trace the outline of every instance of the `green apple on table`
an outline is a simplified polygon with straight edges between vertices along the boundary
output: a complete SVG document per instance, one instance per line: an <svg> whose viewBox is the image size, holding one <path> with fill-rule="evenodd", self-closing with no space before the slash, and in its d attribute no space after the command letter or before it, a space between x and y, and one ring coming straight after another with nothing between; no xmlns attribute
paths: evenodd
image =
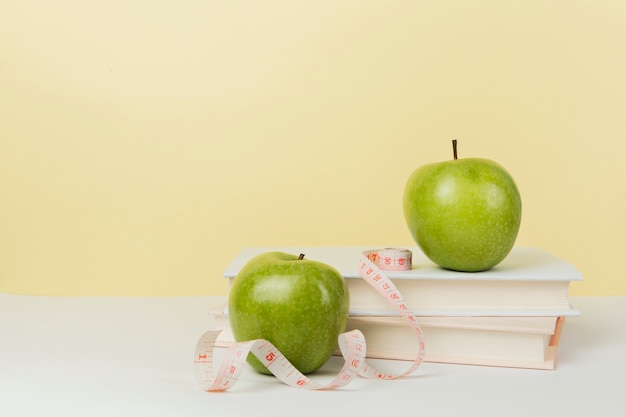
<svg viewBox="0 0 626 417"><path fill-rule="evenodd" d="M228 316L236 342L258 339L269 340L302 374L308 374L318 369L327 362L337 348L339 335L345 331L349 312L349 293L343 277L334 267L319 261L304 259L304 255L297 255L281 252L271 251L257 255L247 262L235 278L229 291L228 302ZM258 372L268 374L272 373L251 353L246 360Z"/></svg>
<svg viewBox="0 0 626 417"><path fill-rule="evenodd" d="M516 240L521 222L521 197L514 180L504 167L492 160L480 158L457 158L456 141L453 141L454 159L445 161L427 164L417 168L408 178L403 195L403 209L406 222L412 237L428 258L443 268L466 272L475 272L489 269L501 262L511 250Z"/></svg>

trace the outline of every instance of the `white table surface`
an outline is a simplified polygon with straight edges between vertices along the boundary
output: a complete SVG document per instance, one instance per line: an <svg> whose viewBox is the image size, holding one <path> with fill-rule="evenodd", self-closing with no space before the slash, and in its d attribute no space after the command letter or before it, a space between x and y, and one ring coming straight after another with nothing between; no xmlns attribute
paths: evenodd
<svg viewBox="0 0 626 417"><path fill-rule="evenodd" d="M257 374L247 367L239 381L228 393L210 393L200 390L195 380L193 357L196 342L202 333L213 327L207 308L224 299L217 297L177 297L167 298L121 297L43 297L0 294L0 416L220 416L250 412L262 415L326 416L340 412L391 415L400 414L428 416L626 416L626 297L572 297L572 304L582 312L580 317L568 318L563 331L556 371L543 371L425 363L411 376L396 380L382 381L360 378L336 391L311 391L289 387L274 378ZM341 358L334 357L314 378L321 382L328 381L341 365ZM376 361L376 365L385 370L400 369L405 363L392 361Z"/></svg>

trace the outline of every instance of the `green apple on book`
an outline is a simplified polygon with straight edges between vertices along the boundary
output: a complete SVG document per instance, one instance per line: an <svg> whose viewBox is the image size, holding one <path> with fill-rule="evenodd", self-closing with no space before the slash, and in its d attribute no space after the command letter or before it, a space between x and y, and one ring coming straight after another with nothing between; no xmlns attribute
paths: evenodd
<svg viewBox="0 0 626 417"><path fill-rule="evenodd" d="M228 304L229 321L236 341L263 339L270 341L303 375L313 372L326 363L337 347L339 335L345 330L349 313L349 293L342 275L333 267L319 261L304 259L304 255L297 256L289 253L270 251L258 255L249 260L239 272L233 281L229 291ZM272 374L254 355L249 355L247 361L259 373Z"/></svg>
<svg viewBox="0 0 626 417"><path fill-rule="evenodd" d="M413 238L428 258L443 268L466 272L475 272L489 269L501 262L511 250L517 237L521 221L521 201L520 194L512 176L500 165L492 160L480 158L457 158L456 141L453 140L454 159L425 165L418 168L408 177L403 196L403 208L405 220Z"/></svg>

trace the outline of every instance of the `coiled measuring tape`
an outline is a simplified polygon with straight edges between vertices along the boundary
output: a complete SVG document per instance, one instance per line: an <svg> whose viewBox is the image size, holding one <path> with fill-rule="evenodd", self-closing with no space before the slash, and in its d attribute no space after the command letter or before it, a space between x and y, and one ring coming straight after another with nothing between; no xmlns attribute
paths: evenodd
<svg viewBox="0 0 626 417"><path fill-rule="evenodd" d="M359 275L383 296L405 320L417 335L418 352L416 357L405 371L395 374L380 371L368 365L366 358L366 341L362 333L357 329L340 334L338 341L340 351L345 361L343 367L330 383L323 384L319 383L298 371L276 347L267 340L259 339L235 343L228 348L216 373L214 373L213 352L220 330L207 331L198 340L195 351L194 365L197 381L201 389L209 392L229 390L236 383L245 365L248 354L252 353L280 380L289 386L316 390L325 389L335 389L346 385L359 376L372 379L395 379L415 372L424 360L424 337L418 322L394 284L385 274L383 270L401 270L412 269L411 251L399 248L380 249L364 251L359 258L358 267Z"/></svg>

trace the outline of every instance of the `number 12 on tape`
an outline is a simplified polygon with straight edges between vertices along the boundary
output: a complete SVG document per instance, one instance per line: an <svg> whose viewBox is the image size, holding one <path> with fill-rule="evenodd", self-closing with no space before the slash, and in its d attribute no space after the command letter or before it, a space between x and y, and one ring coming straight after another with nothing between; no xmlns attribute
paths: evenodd
<svg viewBox="0 0 626 417"><path fill-rule="evenodd" d="M358 376L375 379L394 379L413 373L423 363L424 351L424 339L422 331L415 317L404 301L402 296L393 283L384 273L385 264L389 265L389 256L393 255L398 261L393 265L401 265L405 269L411 269L410 251L407 259L404 249L384 249L386 256L379 256L380 250L363 252L359 260L359 275L382 295L401 315L416 334L419 349L417 356L406 371L396 374L382 372L368 365L366 358L366 339L358 329L340 334L338 342L341 353L345 361L343 367L330 383L320 384L298 371L276 347L267 340L261 339L235 343L228 348L216 374L214 370L214 346L220 330L207 331L200 338L196 345L194 365L197 380L200 387L206 391L222 391L230 389L237 381L245 365L248 354L252 353L282 382L293 387L317 390L326 390L339 388L348 384Z"/></svg>

